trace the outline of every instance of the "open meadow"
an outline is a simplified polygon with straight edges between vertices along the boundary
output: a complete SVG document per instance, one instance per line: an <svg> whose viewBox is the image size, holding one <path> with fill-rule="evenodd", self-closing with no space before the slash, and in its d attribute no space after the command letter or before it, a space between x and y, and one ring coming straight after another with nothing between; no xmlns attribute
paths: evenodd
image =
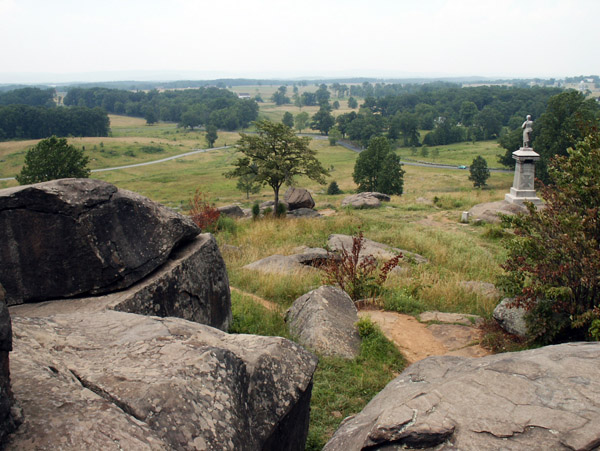
<svg viewBox="0 0 600 451"><path fill-rule="evenodd" d="M324 247L331 233L355 234L362 231L367 238L423 255L430 263L422 265L407 263L404 271L389 278L379 302L388 309L413 314L428 310L471 313L489 317L497 301L465 289L461 281L495 282L505 258L502 229L494 225L459 224L460 213L476 204L502 199L512 184L512 174L493 172L485 189L474 189L466 170L411 166L405 165L404 192L377 210L353 210L340 207L345 194L326 195L326 186L301 178L295 183L312 191L318 210L334 210L331 216L314 219L269 219L236 221L217 234L218 244L236 246L239 252L224 251L231 286L241 290L232 293L235 332L287 336L282 314L296 298L322 284L323 275L316 270L307 276L289 275L261 275L242 268L246 264L273 254L291 254L299 246ZM322 356L315 377L308 449L320 449L345 417L357 412L403 368L405 363L398 351L375 329L364 336L360 357L350 361ZM236 189L236 181L223 176L237 158L235 147L201 153L147 166L93 173L93 177L139 193L184 213L195 191L200 189L217 206L235 203L249 208L253 203L272 199L273 193L268 187L249 197ZM70 138L70 143L84 148L93 169L150 161L206 147L203 131L185 131L172 124L147 125L140 119L111 116L112 136L104 138ZM335 180L346 195L355 191L356 186L352 180L352 172L358 154L339 145L330 146L328 140L312 139L311 143L324 167L331 171L327 183ZM476 144L466 143L440 147L435 162L468 166L477 155L483 155L493 167L494 156L501 152L496 142L481 142ZM11 177L19 172L26 151L35 141L0 142L0 177ZM216 146L233 145L240 135L236 133L219 132ZM279 311L271 311L253 301L250 295L256 295L279 306ZM432 157L412 156L409 148L398 149L400 156L433 162ZM280 110L267 106L263 115L275 117ZM15 186L16 181L3 181L0 187Z"/></svg>

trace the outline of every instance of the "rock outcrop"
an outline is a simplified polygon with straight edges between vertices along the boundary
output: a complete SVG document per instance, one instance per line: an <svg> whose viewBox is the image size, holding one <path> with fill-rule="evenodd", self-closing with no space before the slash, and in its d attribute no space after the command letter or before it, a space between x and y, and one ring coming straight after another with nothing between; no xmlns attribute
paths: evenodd
<svg viewBox="0 0 600 451"><path fill-rule="evenodd" d="M313 209L307 208L299 208L294 210L287 212L287 216L290 217L307 217L312 218L321 217L321 214L317 211Z"/></svg>
<svg viewBox="0 0 600 451"><path fill-rule="evenodd" d="M239 205L229 205L225 206L221 206L216 209L220 212L220 214L234 218L241 218L246 217L246 215L243 210Z"/></svg>
<svg viewBox="0 0 600 451"><path fill-rule="evenodd" d="M526 213L527 209L523 206L512 204L503 200L494 202L479 204L472 207L468 212L470 217L474 220L479 220L490 223L500 223L502 219L497 215L500 213L506 215L514 215L520 213Z"/></svg>
<svg viewBox="0 0 600 451"><path fill-rule="evenodd" d="M342 207L363 208L376 208L380 206L382 201L389 202L390 200L390 196L381 193L375 192L363 192L345 197L342 201L341 205Z"/></svg>
<svg viewBox="0 0 600 451"><path fill-rule="evenodd" d="M355 358L360 352L360 339L355 324L358 320L357 310L351 298L341 289L330 286L323 286L296 299L286 315L286 321L291 334L296 337L301 344L329 356L340 356L346 358Z"/></svg>
<svg viewBox="0 0 600 451"><path fill-rule="evenodd" d="M325 264L329 257L327 250L320 248L304 248L299 253L285 256L277 254L270 256L264 258L244 266L243 268L270 274L273 273L288 274L292 274L300 272L307 271Z"/></svg>
<svg viewBox="0 0 600 451"><path fill-rule="evenodd" d="M309 191L303 188L290 187L286 192L284 196L284 200L288 205L288 210L293 211L302 208L311 209L315 207L315 203Z"/></svg>
<svg viewBox="0 0 600 451"><path fill-rule="evenodd" d="M493 317L503 329L509 333L522 338L526 337L528 333L528 328L525 320L525 316L527 312L523 307L519 307L512 305L514 298L505 298L497 305L493 312Z"/></svg>
<svg viewBox="0 0 600 451"><path fill-rule="evenodd" d="M0 447L1 449L7 435L15 430L21 420L18 408L14 404L14 400L11 388L10 379L9 354L12 349L12 329L9 311L5 301L5 292L1 284L0 286Z"/></svg>
<svg viewBox="0 0 600 451"><path fill-rule="evenodd" d="M370 449L398 449L402 448L486 450L509 449L564 449L593 450L600 446L600 382L596 376L600 359L600 342L590 343L571 343L515 353L508 353L474 359L457 357L431 357L412 365L386 387L358 414L345 420L324 449L328 451L348 451Z"/></svg>
<svg viewBox="0 0 600 451"><path fill-rule="evenodd" d="M93 314L65 309L46 317L22 317L19 312L31 306L23 305L11 308L16 339L12 356L13 390L24 411L25 421L18 431L10 436L7 449L103 449L262 450L303 450L308 427L310 394L316 358L294 343L282 338L227 334L212 328L177 318L157 318L107 310Z"/></svg>
<svg viewBox="0 0 600 451"><path fill-rule="evenodd" d="M6 288L8 305L89 294L100 294L126 288L147 275L165 262L174 248L197 235L201 231L190 219L135 193L119 189L103 181L88 179L64 179L0 190L0 265L0 282Z"/></svg>
<svg viewBox="0 0 600 451"><path fill-rule="evenodd" d="M418 254L404 250L396 248L364 238L363 246L360 255L361 257L371 255L378 259L388 260L394 257L399 253L402 253L406 261L413 261L416 263L425 263L429 262L426 258ZM353 240L352 236L340 234L333 234L329 236L327 245L330 250L335 251L341 251L343 247L349 252L352 250Z"/></svg>

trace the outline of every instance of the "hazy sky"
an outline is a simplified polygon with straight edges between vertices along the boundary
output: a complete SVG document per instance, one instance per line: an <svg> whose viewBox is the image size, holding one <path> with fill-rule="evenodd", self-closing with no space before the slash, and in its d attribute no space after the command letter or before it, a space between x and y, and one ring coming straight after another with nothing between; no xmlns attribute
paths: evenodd
<svg viewBox="0 0 600 451"><path fill-rule="evenodd" d="M301 0L101 0L0 0L0 82L68 81L88 79L142 78L183 78L193 72L200 78L230 77L386 76L458 76L541 77L600 74L600 0L594 0Z"/></svg>

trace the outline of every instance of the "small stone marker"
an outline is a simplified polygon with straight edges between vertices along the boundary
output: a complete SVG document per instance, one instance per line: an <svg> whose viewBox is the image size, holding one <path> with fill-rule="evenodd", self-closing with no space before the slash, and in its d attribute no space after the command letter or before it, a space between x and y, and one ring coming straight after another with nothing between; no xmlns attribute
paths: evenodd
<svg viewBox="0 0 600 451"><path fill-rule="evenodd" d="M461 215L461 218L460 222L466 224L470 223L469 222L469 219L470 215L468 211L463 211Z"/></svg>

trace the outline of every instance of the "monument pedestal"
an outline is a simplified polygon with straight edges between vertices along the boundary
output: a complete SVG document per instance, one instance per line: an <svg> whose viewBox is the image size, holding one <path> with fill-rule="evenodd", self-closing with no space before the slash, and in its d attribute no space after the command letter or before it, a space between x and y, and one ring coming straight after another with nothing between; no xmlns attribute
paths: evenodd
<svg viewBox="0 0 600 451"><path fill-rule="evenodd" d="M531 202L536 205L542 204L542 201L536 196L536 192L534 188L535 170L535 161L541 157L531 148L527 147L523 147L513 153L513 157L516 161L515 172L513 186L508 194L505 195L505 200L512 204L523 205L524 202Z"/></svg>

